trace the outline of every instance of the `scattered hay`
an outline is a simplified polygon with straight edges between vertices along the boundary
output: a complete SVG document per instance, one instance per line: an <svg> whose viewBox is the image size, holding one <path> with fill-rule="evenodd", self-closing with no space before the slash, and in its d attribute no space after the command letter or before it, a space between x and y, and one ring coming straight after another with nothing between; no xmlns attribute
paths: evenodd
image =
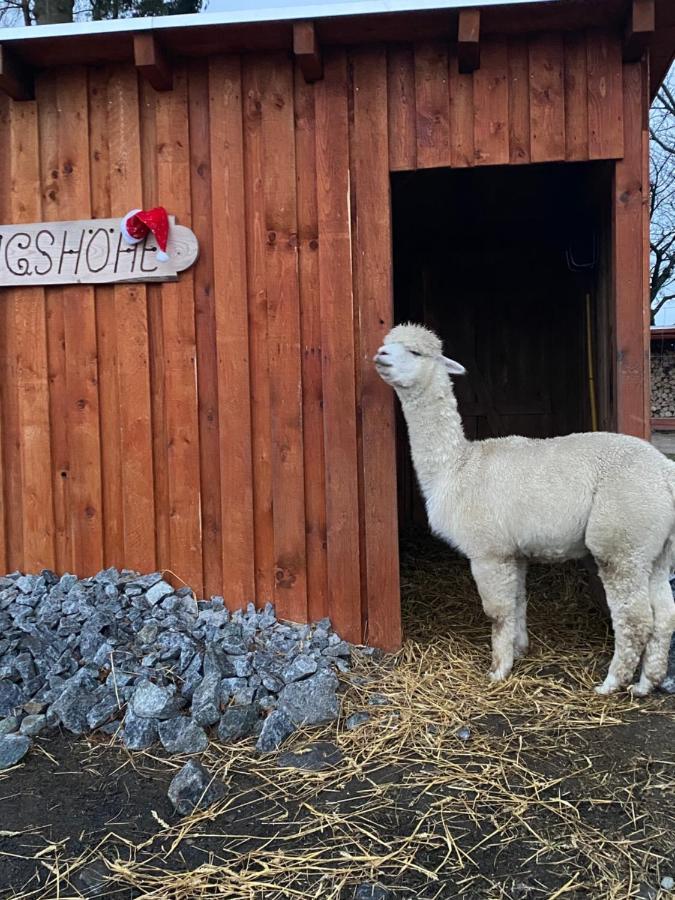
<svg viewBox="0 0 675 900"><path fill-rule="evenodd" d="M591 686L601 680L611 652L610 627L588 603L585 575L573 566L534 570L529 583L531 655L517 663L514 677L498 686L488 682L489 630L466 565L451 558L446 548L426 540L407 544L402 565L407 642L395 660L359 660L344 681L343 716L338 726L295 735L292 746L323 739L337 742L344 758L336 768L317 773L278 768L274 756L256 760L247 741L229 748L212 744L203 761L228 785L249 779L250 789L233 791L216 807L170 823L155 814L157 833L135 845L112 831L99 846L77 859L67 859L67 844L47 846L38 855L49 876L46 886L29 885L16 899L78 897L76 874L96 860L105 860L109 882L105 897L132 895L153 900L320 898L324 900L352 897L353 884L381 881L403 898L485 897L494 900L515 896L621 898L636 896L642 879L657 886L661 873L672 872L672 821L659 816L648 799L657 797L672 811L675 798L675 766L666 747L655 747L649 759L636 752L608 767L613 730L658 715L672 716L672 701L660 696L639 703L624 695L607 699L595 696ZM139 753L125 763L139 769L178 764ZM350 732L343 724L351 712L368 709L371 721ZM456 734L465 725L471 732L467 741Z"/></svg>

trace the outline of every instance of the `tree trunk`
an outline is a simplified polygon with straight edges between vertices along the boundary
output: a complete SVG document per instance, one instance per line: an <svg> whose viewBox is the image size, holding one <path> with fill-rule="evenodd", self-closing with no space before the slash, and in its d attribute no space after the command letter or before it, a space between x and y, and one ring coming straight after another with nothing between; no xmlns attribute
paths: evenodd
<svg viewBox="0 0 675 900"><path fill-rule="evenodd" d="M68 23L73 21L73 16L74 0L36 0L34 8L34 13L37 25Z"/></svg>

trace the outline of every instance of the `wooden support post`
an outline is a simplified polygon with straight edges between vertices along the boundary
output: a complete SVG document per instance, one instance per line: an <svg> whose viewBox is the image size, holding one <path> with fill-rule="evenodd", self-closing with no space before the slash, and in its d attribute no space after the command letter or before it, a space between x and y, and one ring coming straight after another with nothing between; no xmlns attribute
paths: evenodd
<svg viewBox="0 0 675 900"><path fill-rule="evenodd" d="M0 90L16 101L32 100L34 96L34 83L32 70L18 59L14 55L4 44L0 44Z"/></svg>
<svg viewBox="0 0 675 900"><path fill-rule="evenodd" d="M458 65L460 74L468 74L479 68L480 64L480 11L476 9L467 9L459 11L458 30Z"/></svg>
<svg viewBox="0 0 675 900"><path fill-rule="evenodd" d="M323 77L323 65L314 22L294 22L293 29L293 49L304 78L306 82L315 82Z"/></svg>
<svg viewBox="0 0 675 900"><path fill-rule="evenodd" d="M649 177L647 149L647 121L648 101L646 87L646 66L637 63L623 65L624 123L624 157L615 163L612 236L613 242L613 281L616 369L616 427L619 432L648 439L650 435L650 414L648 398L649 358L648 336L649 332L649 250L647 224L649 213Z"/></svg>
<svg viewBox="0 0 675 900"><path fill-rule="evenodd" d="M655 30L655 0L632 0L628 19L625 30L623 56L625 62L634 62L640 60Z"/></svg>
<svg viewBox="0 0 675 900"><path fill-rule="evenodd" d="M156 91L168 91L173 89L173 73L170 65L155 36L151 34L146 33L134 35L134 59L136 67L143 76Z"/></svg>

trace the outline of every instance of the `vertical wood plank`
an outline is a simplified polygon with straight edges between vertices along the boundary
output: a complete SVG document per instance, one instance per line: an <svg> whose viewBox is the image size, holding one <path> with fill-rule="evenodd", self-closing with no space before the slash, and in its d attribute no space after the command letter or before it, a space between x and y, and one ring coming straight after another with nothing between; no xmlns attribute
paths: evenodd
<svg viewBox="0 0 675 900"><path fill-rule="evenodd" d="M15 289L2 290L0 306L0 404L2 414L2 450L7 568L14 570L23 569L23 510L20 415L19 404L19 382L17 369L15 307L21 295L21 291L16 299ZM21 152L21 124L17 121L16 102L12 101L9 106L5 134L7 141L7 170L6 175L9 192L7 198L7 211L8 221L13 221L13 215L20 214L21 201L21 180L15 186L12 181L17 175L15 157Z"/></svg>
<svg viewBox="0 0 675 900"><path fill-rule="evenodd" d="M327 550L329 613L336 629L348 640L359 640L361 636L358 482L354 361L354 314L351 270L351 232L349 202L349 142L346 59L343 50L329 49L325 55L324 79L315 85L318 219L319 223L319 275L321 302L322 348L322 367L324 398L324 441L326 461Z"/></svg>
<svg viewBox="0 0 675 900"><path fill-rule="evenodd" d="M509 94L509 160L511 164L522 164L531 162L530 147L530 88L528 47L527 40L518 38L509 39L508 48Z"/></svg>
<svg viewBox="0 0 675 900"><path fill-rule="evenodd" d="M303 622L307 616L304 480L302 429L302 399L297 234L296 180L292 66L286 55L267 54L260 64L265 85L262 110L266 244L266 284L268 319L269 365L272 436L273 511L275 554L275 601L282 617Z"/></svg>
<svg viewBox="0 0 675 900"><path fill-rule="evenodd" d="M0 98L0 214L5 222L9 220L10 201L9 194L11 172L10 163L10 142L9 138L10 102L8 96L3 94ZM6 506L5 497L7 476L4 464L4 447L3 428L5 401L2 385L0 385L0 569L3 573L8 571L8 555L6 525ZM0 353L5 359L6 353L5 341L3 338L4 328L0 332ZM0 362L0 377L4 368ZM0 312L0 324L2 324L2 316Z"/></svg>
<svg viewBox="0 0 675 900"><path fill-rule="evenodd" d="M448 76L449 72L447 46L439 42L423 42L414 45L415 62L416 121L417 143L417 167L422 168L451 165L450 138L450 121Z"/></svg>
<svg viewBox="0 0 675 900"><path fill-rule="evenodd" d="M31 572L55 566L51 460L45 295L43 289L35 287L4 292L4 299L13 318L12 353L16 360L18 426L19 430L21 513L23 568ZM39 146L37 106L35 102L13 103L11 119L12 165L11 221L15 223L40 221L42 217L40 197Z"/></svg>
<svg viewBox="0 0 675 900"><path fill-rule="evenodd" d="M115 285L113 291L118 390L118 424L123 461L119 475L122 486L122 533L124 566L141 571L153 571L156 567L155 540L155 501L153 488L152 433L150 399L150 369L147 300L145 285ZM142 196L141 138L139 108L138 78L133 66L115 67L108 84L111 215L121 217L140 203Z"/></svg>
<svg viewBox="0 0 675 900"><path fill-rule="evenodd" d="M319 242L316 163L316 126L314 88L307 84L296 66L295 81L295 144L297 179L297 202L302 353L303 429L307 571L308 617L311 622L328 616L326 554L326 509L323 428L323 395L321 361L322 357L319 280Z"/></svg>
<svg viewBox="0 0 675 900"><path fill-rule="evenodd" d="M148 285L147 290L148 320L150 360L150 387L152 434L152 458L155 510L155 540L157 565L167 565L170 558L170 503L167 447L169 442L167 427L166 404L166 361L162 317L162 285ZM159 202L158 181L157 94L147 82L143 79L139 82L140 94L140 129L143 208L151 208Z"/></svg>
<svg viewBox="0 0 675 900"><path fill-rule="evenodd" d="M456 167L462 167L473 166L475 161L474 126L473 74L464 74L459 72L457 55L453 54L449 61L451 158L451 166Z"/></svg>
<svg viewBox="0 0 675 900"><path fill-rule="evenodd" d="M365 49L353 55L354 111L352 163L356 185L355 247L358 336L359 399L362 448L363 519L365 544L362 548L366 587L365 636L370 643L388 650L398 649L401 639L397 515L396 448L393 397L374 370L372 359L393 322L393 306L389 175L384 150L387 140L387 88L385 51Z"/></svg>
<svg viewBox="0 0 675 900"><path fill-rule="evenodd" d="M584 34L567 34L565 38L564 48L565 58L565 76L564 81L565 103L565 127L566 159L570 161L587 160L589 155L588 132L588 94L586 40Z"/></svg>
<svg viewBox="0 0 675 900"><path fill-rule="evenodd" d="M49 396L52 461L52 492L54 505L56 569L61 572L72 567L72 537L69 525L70 493L70 456L68 442L64 313L63 288L46 288L46 299ZM43 73L36 78L36 91L40 140L40 165L43 221L60 220L59 193L59 112L55 79L52 73Z"/></svg>
<svg viewBox="0 0 675 900"><path fill-rule="evenodd" d="M199 436L196 361L195 315L193 273L188 269L179 281L162 285L162 333L165 362L165 413L167 444L167 473L169 500L169 568L200 595L203 591L199 455ZM184 65L174 69L174 91L158 94L156 99L157 189L159 201L166 197L178 222L191 226L187 77Z"/></svg>
<svg viewBox="0 0 675 900"><path fill-rule="evenodd" d="M242 111L241 65L238 57L211 58L209 68L212 214L214 248L227 248L227 252L215 251L213 263L217 353L219 449L221 492L221 539L222 571L227 583L226 598L233 607L240 607L255 598L253 507L253 480L251 438L251 413L246 248Z"/></svg>
<svg viewBox="0 0 675 900"><path fill-rule="evenodd" d="M546 34L529 39L530 114L530 136L531 158L533 162L541 162L565 159L565 117L563 79L564 63L562 36L558 34Z"/></svg>
<svg viewBox="0 0 675 900"><path fill-rule="evenodd" d="M216 296L214 291L212 215L212 189L211 178L208 61L191 61L189 68L190 168L193 215L192 228L200 243L199 259L193 269L195 293L200 463L202 506L202 548L205 592L209 595L219 595L224 589L222 544L220 465L220 446L216 325ZM221 246L225 253L229 242L226 238ZM232 290L228 284L225 292Z"/></svg>
<svg viewBox="0 0 675 900"><path fill-rule="evenodd" d="M620 40L613 35L600 31L589 31L587 35L588 122L589 132L589 159L620 158L624 152L624 133L623 72Z"/></svg>
<svg viewBox="0 0 675 900"><path fill-rule="evenodd" d="M94 293L92 287L74 286L62 289L65 346L67 433L70 467L68 477L70 481L68 518L72 539L72 566L79 575L93 575L103 564L103 546L100 437L99 422L97 351ZM87 74L85 69L77 67L60 70L57 76L58 142L58 214L64 219L88 218L90 214L90 173L89 160Z"/></svg>
<svg viewBox="0 0 675 900"><path fill-rule="evenodd" d="M506 41L490 39L481 43L481 66L474 73L474 135L476 163L481 165L509 163L509 141L508 118L509 110L508 87L508 59Z"/></svg>
<svg viewBox="0 0 675 900"><path fill-rule="evenodd" d="M390 45L388 52L389 167L391 171L415 170L417 163L416 105L415 96L415 61L412 45Z"/></svg>
<svg viewBox="0 0 675 900"><path fill-rule="evenodd" d="M114 301L114 286L102 285L95 288L99 397L99 413L101 440L104 562L106 566L120 564L124 557L123 516L122 450L119 417L119 406L116 313ZM90 168L92 216L96 218L111 217L110 186L110 135L108 85L111 69L105 66L90 69L88 79Z"/></svg>
<svg viewBox="0 0 675 900"><path fill-rule="evenodd" d="M242 75L244 106L244 170L250 353L253 484L256 598L258 604L274 600L274 529L272 507L272 447L269 372L267 307L265 269L266 238L265 229L265 204L263 186L262 92L256 56L244 56L242 60Z"/></svg>
<svg viewBox="0 0 675 900"><path fill-rule="evenodd" d="M645 381L649 375L644 333L648 320L645 312L649 303L648 283L644 262L644 217L648 215L648 181L645 182L643 132L643 71L640 63L623 65L624 143L624 157L615 163L613 226L613 255L616 344L616 383L617 427L620 432L647 438L649 434L650 416Z"/></svg>

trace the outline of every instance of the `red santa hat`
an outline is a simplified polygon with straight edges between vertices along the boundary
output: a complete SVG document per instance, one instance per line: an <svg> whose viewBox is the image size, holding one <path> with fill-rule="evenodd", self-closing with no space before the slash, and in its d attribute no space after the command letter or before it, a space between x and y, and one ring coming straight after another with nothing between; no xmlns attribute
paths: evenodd
<svg viewBox="0 0 675 900"><path fill-rule="evenodd" d="M127 243L132 245L142 241L150 232L154 235L157 245L157 252L156 257L159 262L166 262L169 258L167 251L167 246L169 223L166 210L162 207L157 207L146 211L135 209L126 214L121 221L120 226L123 238Z"/></svg>

